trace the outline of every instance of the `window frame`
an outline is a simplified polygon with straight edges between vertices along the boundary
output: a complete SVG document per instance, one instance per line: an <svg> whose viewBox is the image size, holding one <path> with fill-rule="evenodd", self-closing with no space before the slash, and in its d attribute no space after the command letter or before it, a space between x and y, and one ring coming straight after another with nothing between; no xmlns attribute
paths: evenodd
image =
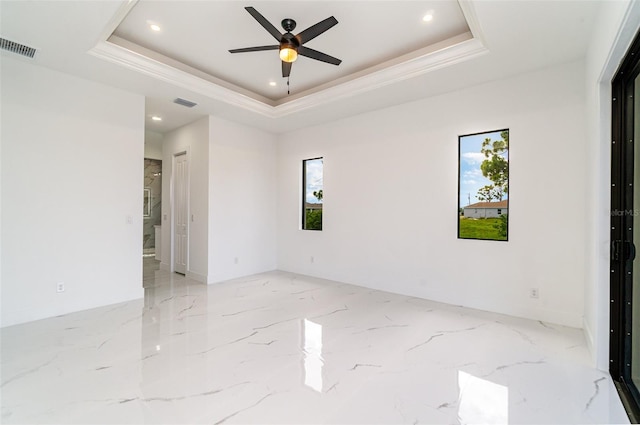
<svg viewBox="0 0 640 425"><path fill-rule="evenodd" d="M320 156L320 157L307 158L302 160L302 187L301 220L301 230L316 231L322 231L322 223L320 229L307 229L306 217L307 213L306 202L307 176L307 162L321 160L322 164L323 177L324 179L324 157Z"/></svg>

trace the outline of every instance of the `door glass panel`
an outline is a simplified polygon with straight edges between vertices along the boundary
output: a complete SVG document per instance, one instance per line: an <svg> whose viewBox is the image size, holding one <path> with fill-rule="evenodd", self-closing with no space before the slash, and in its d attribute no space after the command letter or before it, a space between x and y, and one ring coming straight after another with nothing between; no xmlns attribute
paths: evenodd
<svg viewBox="0 0 640 425"><path fill-rule="evenodd" d="M633 266L632 305L631 320L631 379L636 388L640 388L640 258L636 257ZM633 220L634 220L633 233L634 244L640 249L640 217L638 213L640 210L636 205L640 206L640 145L638 144L640 141L640 76L635 79L634 98L634 184L634 198Z"/></svg>

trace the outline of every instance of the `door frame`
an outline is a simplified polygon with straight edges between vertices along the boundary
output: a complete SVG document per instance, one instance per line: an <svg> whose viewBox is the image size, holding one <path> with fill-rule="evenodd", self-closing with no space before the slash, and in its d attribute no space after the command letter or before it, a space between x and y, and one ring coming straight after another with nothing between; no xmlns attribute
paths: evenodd
<svg viewBox="0 0 640 425"><path fill-rule="evenodd" d="M612 81L611 106L611 215L610 302L609 370L632 421L637 423L640 416L640 393L631 380L632 308L633 282L633 261L636 256L634 242L640 246L640 241L633 241L634 218L639 209L634 207L634 152L636 141L634 137L634 87L636 78L640 75L640 31L635 37L623 59Z"/></svg>
<svg viewBox="0 0 640 425"><path fill-rule="evenodd" d="M190 150L188 146L185 150L181 150L172 154L172 167L170 187L170 205L171 211L170 236L170 272L175 274L175 246L176 230L175 226L176 210L175 185L175 176L177 157L182 155L186 155L187 168L186 179L186 198L185 196L187 222L186 226L187 242L187 246L185 270L185 277L189 270L189 261L190 257L189 253L190 231L190 189L191 161Z"/></svg>

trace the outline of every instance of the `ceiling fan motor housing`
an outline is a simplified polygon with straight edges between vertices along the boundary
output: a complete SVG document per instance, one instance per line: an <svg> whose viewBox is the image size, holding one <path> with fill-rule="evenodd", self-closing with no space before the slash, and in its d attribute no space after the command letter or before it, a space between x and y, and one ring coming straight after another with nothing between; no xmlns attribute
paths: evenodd
<svg viewBox="0 0 640 425"><path fill-rule="evenodd" d="M280 49L288 47L297 50L300 45L298 38L288 31L287 33L283 34L283 36L280 43Z"/></svg>

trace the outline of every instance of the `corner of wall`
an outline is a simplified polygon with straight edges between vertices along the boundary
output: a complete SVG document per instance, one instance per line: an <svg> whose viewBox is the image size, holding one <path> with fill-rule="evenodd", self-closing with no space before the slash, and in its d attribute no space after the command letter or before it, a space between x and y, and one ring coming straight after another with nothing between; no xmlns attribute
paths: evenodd
<svg viewBox="0 0 640 425"><path fill-rule="evenodd" d="M208 258L209 268L207 279L208 283L212 283L272 270L276 268L276 195L277 191L276 138L270 133L248 126L209 115L210 130L209 135L209 233L208 240L209 254Z"/></svg>
<svg viewBox="0 0 640 425"><path fill-rule="evenodd" d="M597 357L595 347L595 342L592 330L586 318L583 318L582 328L586 343L590 354L592 366L596 366L597 361Z"/></svg>

